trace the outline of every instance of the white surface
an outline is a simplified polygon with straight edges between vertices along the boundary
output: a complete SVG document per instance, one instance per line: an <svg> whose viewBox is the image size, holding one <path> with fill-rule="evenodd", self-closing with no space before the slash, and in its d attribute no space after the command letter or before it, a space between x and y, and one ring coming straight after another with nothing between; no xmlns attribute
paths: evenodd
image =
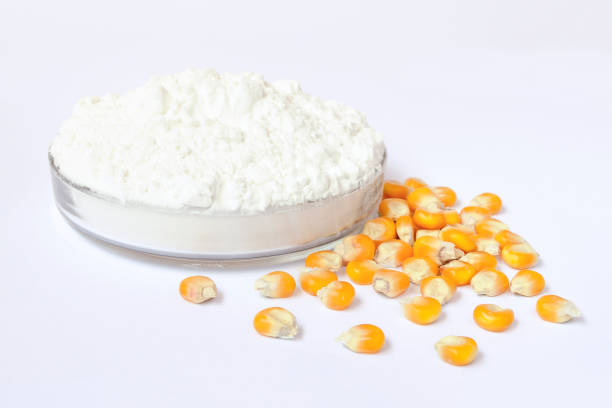
<svg viewBox="0 0 612 408"><path fill-rule="evenodd" d="M609 233L612 223L610 178L612 69L609 1L526 1L501 2L481 1L412 2L400 9L382 1L370 6L341 1L333 4L250 2L242 13L233 2L128 5L113 0L92 5L79 2L4 2L0 7L1 131L6 144L0 166L4 196L1 206L3 268L0 280L0 407L72 406L373 406L570 406L607 403L612 351L609 252ZM547 292L571 298L581 309L585 318L562 326L543 322L535 315L535 299L506 295L493 299L477 298L464 288L444 309L444 318L429 327L417 327L403 318L396 300L382 299L366 287L358 287L356 304L343 313L327 310L315 299L299 291L293 298L276 301L258 298L251 285L264 270L204 271L217 282L221 297L200 307L184 302L177 293L179 280L197 271L129 258L105 248L71 230L53 209L46 158L47 145L79 96L129 89L152 74L177 71L190 66L215 66L224 71L254 70L272 78L299 78L307 92L340 100L365 111L372 126L384 133L389 151L388 177L421 176L432 183L453 186L464 203L477 193L491 189L502 196L507 209L499 216L531 241L543 257L537 268L548 280ZM255 336L250 319L261 307L284 305L295 313L303 333L297 341L281 341ZM379 356L354 355L333 340L350 325L364 322L376 323L388 334L388 345ZM470 367L458 368L443 364L434 353L433 342L448 334L474 336L481 349L480 358ZM510 331L500 334L484 332L471 322L471 309L478 303L491 301L514 308L518 322ZM281 267L295 274L298 264Z"/></svg>

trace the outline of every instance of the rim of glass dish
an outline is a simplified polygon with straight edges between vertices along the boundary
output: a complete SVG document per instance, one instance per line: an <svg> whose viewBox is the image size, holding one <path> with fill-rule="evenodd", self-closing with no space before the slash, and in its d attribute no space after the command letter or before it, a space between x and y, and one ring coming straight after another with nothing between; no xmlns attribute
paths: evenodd
<svg viewBox="0 0 612 408"><path fill-rule="evenodd" d="M338 200L351 194L361 189L383 174L387 156L387 151L385 147L379 170L372 176L363 182L356 188L348 192L318 200L305 202L300 204L272 207L264 211L244 214L232 212L217 212L213 213L209 212L207 208L195 206L185 206L177 209L149 205L143 203L131 201L123 201L109 195L102 193L80 184L74 182L63 175L55 163L54 158L48 150L48 158L50 167L53 174L63 182L85 194L123 207L145 209L151 211L170 214L189 214L205 216L222 217L248 217L290 212L299 211L328 204L333 201Z"/></svg>

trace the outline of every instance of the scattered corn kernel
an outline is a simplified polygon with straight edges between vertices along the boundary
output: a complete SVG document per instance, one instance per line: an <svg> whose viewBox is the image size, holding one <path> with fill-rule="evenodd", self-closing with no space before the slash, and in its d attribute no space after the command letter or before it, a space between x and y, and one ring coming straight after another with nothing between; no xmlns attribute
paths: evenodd
<svg viewBox="0 0 612 408"><path fill-rule="evenodd" d="M545 295L538 299L536 308L537 312L542 319L550 322L559 323L563 323L568 321L573 318L579 317L581 314L579 310L571 301L555 295Z"/></svg>
<svg viewBox="0 0 612 408"><path fill-rule="evenodd" d="M300 285L305 292L310 294L316 296L318 291L322 288L326 286L330 283L338 279L336 273L326 269L311 269L313 270L308 270L301 273L299 278L300 282Z"/></svg>
<svg viewBox="0 0 612 408"><path fill-rule="evenodd" d="M447 277L441 276L431 276L433 277L428 277L422 280L420 284L420 291L423 296L434 298L442 304L446 303L452 298L456 291L456 286L453 280Z"/></svg>
<svg viewBox="0 0 612 408"><path fill-rule="evenodd" d="M438 238L440 237L440 231L442 230L435 230L421 229L416 231L416 239L419 239L420 237L427 236Z"/></svg>
<svg viewBox="0 0 612 408"><path fill-rule="evenodd" d="M416 227L415 226L411 216L409 215L403 215L405 216L398 217L396 221L396 232L399 238L410 245L414 245Z"/></svg>
<svg viewBox="0 0 612 408"><path fill-rule="evenodd" d="M296 336L298 330L295 316L286 309L278 307L272 307L259 311L254 318L253 325L256 331L263 336L286 339L291 339Z"/></svg>
<svg viewBox="0 0 612 408"><path fill-rule="evenodd" d="M534 296L540 294L543 290L545 286L545 281L543 277L540 273L530 270L521 270L513 277L510 283L510 291L513 293L524 296Z"/></svg>
<svg viewBox="0 0 612 408"><path fill-rule="evenodd" d="M473 236L473 229L469 227L459 224L455 225L450 225L443 228L440 232L440 238L445 241L453 243L456 247L467 253L476 250L476 243Z"/></svg>
<svg viewBox="0 0 612 408"><path fill-rule="evenodd" d="M394 222L390 218L384 217L380 217L369 220L365 224L362 233L370 237L377 244L381 242L387 241L396 238L396 227Z"/></svg>
<svg viewBox="0 0 612 408"><path fill-rule="evenodd" d="M278 298L283 298L290 297L293 293L296 287L295 279L289 274L283 271L275 271L267 274L256 280L255 284L255 288L263 297Z"/></svg>
<svg viewBox="0 0 612 408"><path fill-rule="evenodd" d="M408 320L421 325L427 325L433 323L440 316L442 308L440 302L436 299L431 297L415 296L402 303L402 307L404 315Z"/></svg>
<svg viewBox="0 0 612 408"><path fill-rule="evenodd" d="M443 210L444 216L445 216L446 224L449 225L460 224L461 222L461 217L459 213L455 210L451 210L445 209L447 210Z"/></svg>
<svg viewBox="0 0 612 408"><path fill-rule="evenodd" d="M442 360L452 365L461 366L469 364L476 358L478 351L477 344L472 338L460 336L446 336L440 340L435 344L435 348Z"/></svg>
<svg viewBox="0 0 612 408"><path fill-rule="evenodd" d="M438 230L446 225L446 219L443 212L439 209L435 208L429 209L417 208L413 215L413 220L416 226L420 228L432 230Z"/></svg>
<svg viewBox="0 0 612 408"><path fill-rule="evenodd" d="M322 303L327 307L334 310L343 310L349 307L353 300L355 295L355 289L349 282L343 281L334 281L322 288L317 292L317 296L321 299Z"/></svg>
<svg viewBox="0 0 612 408"><path fill-rule="evenodd" d="M457 197L455 192L451 188L447 187L435 187L431 189L438 199L447 207L451 207L455 204Z"/></svg>
<svg viewBox="0 0 612 408"><path fill-rule="evenodd" d="M411 191L421 187L426 187L427 185L422 179L411 177L412 178L407 178L404 183L409 189Z"/></svg>
<svg viewBox="0 0 612 408"><path fill-rule="evenodd" d="M499 243L501 248L511 244L515 244L526 243L527 241L519 235L512 232L508 230L503 230L496 234L494 238Z"/></svg>
<svg viewBox="0 0 612 408"><path fill-rule="evenodd" d="M489 212L485 209L480 207L472 206L467 206L461 210L460 214L461 218L461 223L468 226L473 227L478 223L486 219L490 218Z"/></svg>
<svg viewBox="0 0 612 408"><path fill-rule="evenodd" d="M488 269L497 267L497 261L496 257L486 252L479 251L475 251L466 254L458 260L468 263L472 265L477 272L481 271L481 270L486 268Z"/></svg>
<svg viewBox="0 0 612 408"><path fill-rule="evenodd" d="M518 244L510 244L503 247L502 254L502 258L508 266L517 269L527 269L534 266L538 260L538 253L527 243L522 243Z"/></svg>
<svg viewBox="0 0 612 408"><path fill-rule="evenodd" d="M419 257L428 257L430 258L439 265L458 258L464 255L461 251L455 248L454 244L447 242L435 237L429 236L422 236L416 240L413 249L414 256Z"/></svg>
<svg viewBox="0 0 612 408"><path fill-rule="evenodd" d="M456 260L454 260L440 267L440 272L442 276L447 278L453 281L456 286L461 286L470 284L471 281L476 272L474 268L471 264Z"/></svg>
<svg viewBox="0 0 612 408"><path fill-rule="evenodd" d="M379 206L379 215L383 217L387 217L395 220L400 217L406 215L410 215L410 209L406 200L397 198L387 198L382 200Z"/></svg>
<svg viewBox="0 0 612 408"><path fill-rule="evenodd" d="M179 287L179 292L184 299L190 302L199 304L204 302L217 296L217 291L215 283L210 278L203 276L191 276L181 281Z"/></svg>
<svg viewBox="0 0 612 408"><path fill-rule="evenodd" d="M407 200L409 206L411 210L415 210L419 208L430 210L439 209L441 210L444 206L442 202L434 193L429 187L418 187L409 193Z"/></svg>
<svg viewBox="0 0 612 408"><path fill-rule="evenodd" d="M473 198L473 200L468 204L471 206L480 207L485 209L491 214L496 214L501 210L502 204L500 197L495 194L491 193L483 193Z"/></svg>
<svg viewBox="0 0 612 408"><path fill-rule="evenodd" d="M502 231L509 230L509 227L504 223L496 219L492 218L488 218L479 222L475 225L475 230L478 235L484 237L490 238L494 238L498 233Z"/></svg>
<svg viewBox="0 0 612 408"><path fill-rule="evenodd" d="M373 259L376 250L376 246L373 240L365 234L358 234L345 237L336 247L334 251L341 255L344 263L355 260L364 260Z"/></svg>
<svg viewBox="0 0 612 408"><path fill-rule="evenodd" d="M337 339L353 352L362 353L377 353L384 345L385 339L384 332L377 326L369 324L361 324L351 328L346 332L341 334Z"/></svg>
<svg viewBox="0 0 612 408"><path fill-rule="evenodd" d="M341 255L333 251L327 250L323 250L308 255L305 260L305 266L309 268L315 268L328 269L332 271L338 271L342 266L342 259Z"/></svg>
<svg viewBox="0 0 612 408"><path fill-rule="evenodd" d="M366 260L362 261L352 261L347 264L346 269L346 273L349 278L355 283L361 285L368 285L372 283L375 272L381 268L377 263L371 260Z"/></svg>
<svg viewBox="0 0 612 408"><path fill-rule="evenodd" d="M400 266L404 260L413 255L413 250L411 246L402 240L394 239L381 243L375 251L374 261L381 266L394 267Z"/></svg>
<svg viewBox="0 0 612 408"><path fill-rule="evenodd" d="M496 296L500 295L507 291L509 287L509 282L507 276L501 272L495 269L484 269L474 275L471 280L470 284L475 293L479 295Z"/></svg>
<svg viewBox="0 0 612 408"><path fill-rule="evenodd" d="M386 198L395 198L406 199L409 192L409 188L405 185L393 180L388 180L384 182L383 189L383 196Z"/></svg>
<svg viewBox="0 0 612 408"><path fill-rule="evenodd" d="M495 256L499 255L500 251L500 246L496 239L483 237L478 235L474 237L474 241L476 245L476 249L479 251L491 254L491 255Z"/></svg>
<svg viewBox="0 0 612 408"><path fill-rule="evenodd" d="M373 287L375 291L391 298L399 296L407 290L410 284L410 278L404 273L396 270L388 269L380 269L374 274L373 283Z"/></svg>
<svg viewBox="0 0 612 408"><path fill-rule="evenodd" d="M486 330L494 332L501 332L506 330L514 322L514 312L510 309L505 309L499 306L492 304L482 304L475 307L473 314L474 320L478 326Z"/></svg>
<svg viewBox="0 0 612 408"><path fill-rule="evenodd" d="M411 282L415 284L419 284L422 280L428 277L438 275L438 265L434 261L427 257L409 257L403 261L402 265L402 269L404 273L408 276Z"/></svg>

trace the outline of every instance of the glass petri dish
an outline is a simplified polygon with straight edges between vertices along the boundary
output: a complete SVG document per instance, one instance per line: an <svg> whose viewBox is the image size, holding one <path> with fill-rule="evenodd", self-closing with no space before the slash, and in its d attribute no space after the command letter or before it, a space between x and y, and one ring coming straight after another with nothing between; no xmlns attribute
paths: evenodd
<svg viewBox="0 0 612 408"><path fill-rule="evenodd" d="M385 154L379 170L374 176L354 191L326 199L294 206L277 208L261 213L249 215L233 214L206 215L198 207L188 207L178 210L154 207L136 203L123 202L72 182L61 174L50 154L49 159L52 183L56 205L69 224L81 232L115 246L190 265L226 266L289 262L302 258L313 251L332 247L338 240L360 229L365 221L376 212L382 194Z"/></svg>

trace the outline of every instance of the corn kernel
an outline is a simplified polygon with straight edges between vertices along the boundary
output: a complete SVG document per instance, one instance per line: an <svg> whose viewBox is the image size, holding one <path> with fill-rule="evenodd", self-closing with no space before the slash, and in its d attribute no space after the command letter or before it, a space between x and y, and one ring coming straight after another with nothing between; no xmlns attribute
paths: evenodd
<svg viewBox="0 0 612 408"><path fill-rule="evenodd" d="M437 320L441 313L442 308L440 302L433 297L415 296L402 303L402 307L404 315L408 320L421 325L427 325L432 323Z"/></svg>
<svg viewBox="0 0 612 408"><path fill-rule="evenodd" d="M504 223L496 219L492 218L488 218L479 222L475 226L475 230L478 235L484 237L489 238L493 238L500 232L505 230L509 230L509 227Z"/></svg>
<svg viewBox="0 0 612 408"><path fill-rule="evenodd" d="M489 214L496 214L501 210L502 204L500 197L492 193L483 193L473 198L473 199L469 204L469 206L481 207L487 210Z"/></svg>
<svg viewBox="0 0 612 408"><path fill-rule="evenodd" d="M440 267L440 272L442 276L452 280L455 285L458 286L468 285L476 273L474 267L470 264L458 260L454 260Z"/></svg>
<svg viewBox="0 0 612 408"><path fill-rule="evenodd" d="M474 243L475 241L477 251L488 253L494 256L500 255L500 245L496 240L492 238L488 238L476 235L474 238Z"/></svg>
<svg viewBox="0 0 612 408"><path fill-rule="evenodd" d="M255 288L263 297L278 298L283 298L290 297L293 293L296 287L296 283L293 277L285 271L275 271L267 274L256 280L255 284Z"/></svg>
<svg viewBox="0 0 612 408"><path fill-rule="evenodd" d="M457 197L455 192L451 188L447 187L435 187L431 189L433 192L443 204L443 205L447 207L451 207L455 204Z"/></svg>
<svg viewBox="0 0 612 408"><path fill-rule="evenodd" d="M440 340L435 344L435 348L442 360L452 365L461 366L469 364L476 358L478 351L477 344L472 338L460 336L446 336Z"/></svg>
<svg viewBox="0 0 612 408"><path fill-rule="evenodd" d="M382 217L387 217L395 220L400 217L406 215L410 215L410 209L406 200L397 198L386 198L381 201L379 208L379 215Z"/></svg>
<svg viewBox="0 0 612 408"><path fill-rule="evenodd" d="M438 275L438 265L434 261L427 257L409 257L403 261L402 265L402 269L405 274L409 277L411 282L415 284L419 284L422 280L428 277Z"/></svg>
<svg viewBox="0 0 612 408"><path fill-rule="evenodd" d="M446 223L447 225L451 225L460 224L461 222L461 217L459 213L455 210L449 210L447 209L442 211L445 217Z"/></svg>
<svg viewBox="0 0 612 408"><path fill-rule="evenodd" d="M396 221L396 231L399 238L410 245L414 245L416 227L415 226L411 216L409 215L403 215L405 216L398 217Z"/></svg>
<svg viewBox="0 0 612 408"><path fill-rule="evenodd" d="M381 329L374 325L368 324L361 324L351 328L346 332L341 334L338 339L345 346L353 352L362 353L376 353L381 350L384 345L385 339L384 333Z"/></svg>
<svg viewBox="0 0 612 408"><path fill-rule="evenodd" d="M379 217L370 220L365 223L362 233L368 236L377 244L381 242L390 240L396 238L396 227L394 222L389 218L383 217Z"/></svg>
<svg viewBox="0 0 612 408"><path fill-rule="evenodd" d="M538 260L538 253L527 243L523 243L519 244L510 244L503 247L502 254L502 258L507 265L515 269L527 269L534 266Z"/></svg>
<svg viewBox="0 0 612 408"><path fill-rule="evenodd" d="M346 273L349 278L355 283L361 285L368 285L372 283L375 272L381 268L377 263L371 260L366 260L362 261L352 261L347 264L346 269Z"/></svg>
<svg viewBox="0 0 612 408"><path fill-rule="evenodd" d="M426 187L427 185L422 179L411 177L412 178L407 178L404 183L409 189L411 191L421 187Z"/></svg>
<svg viewBox="0 0 612 408"><path fill-rule="evenodd" d="M181 281L179 287L179 292L184 299L190 302L199 304L204 302L217 296L217 291L215 283L210 278L203 276L191 276Z"/></svg>
<svg viewBox="0 0 612 408"><path fill-rule="evenodd" d="M467 206L461 210L460 214L461 218L461 223L468 226L473 227L478 223L486 219L490 218L490 214L486 209L479 207L471 206Z"/></svg>
<svg viewBox="0 0 612 408"><path fill-rule="evenodd" d="M330 283L338 279L336 273L326 269L311 269L313 270L308 270L301 273L299 278L300 282L300 285L305 292L311 295L316 296L318 291L322 288L326 286Z"/></svg>
<svg viewBox="0 0 612 408"><path fill-rule="evenodd" d="M571 301L555 295L545 295L538 299L536 308L537 312L542 319L550 322L559 323L563 323L580 316L581 314L579 310Z"/></svg>
<svg viewBox="0 0 612 408"><path fill-rule="evenodd" d="M358 234L345 237L336 247L334 251L341 255L344 263L345 264L350 261L357 260L369 260L373 259L376 250L376 246L373 240L365 234Z"/></svg>
<svg viewBox="0 0 612 408"><path fill-rule="evenodd" d="M510 291L513 293L524 296L534 296L540 294L543 290L545 286L545 281L542 275L537 272L530 270L521 270L513 277L510 283Z"/></svg>
<svg viewBox="0 0 612 408"><path fill-rule="evenodd" d="M343 310L349 307L353 300L355 295L355 289L349 282L343 281L333 281L326 286L320 289L317 293L317 295L325 306L333 310Z"/></svg>
<svg viewBox="0 0 612 408"><path fill-rule="evenodd" d="M497 259L492 255L488 253L480 251L475 251L466 254L458 260L471 264L474 268L476 272L478 272L484 269L497 268Z"/></svg>
<svg viewBox="0 0 612 408"><path fill-rule="evenodd" d="M509 289L509 282L507 276L501 272L495 269L484 269L474 275L471 280L470 284L475 293L479 295L496 296L503 294Z"/></svg>
<svg viewBox="0 0 612 408"><path fill-rule="evenodd" d="M432 230L438 230L446 225L446 219L443 212L439 209L433 208L430 210L421 208L417 208L413 215L413 220L416 226L420 228Z"/></svg>
<svg viewBox="0 0 612 408"><path fill-rule="evenodd" d="M456 291L456 286L453 280L447 277L441 276L431 276L433 277L428 277L422 280L420 286L420 291L423 296L434 298L442 304L446 303L452 298Z"/></svg>
<svg viewBox="0 0 612 408"><path fill-rule="evenodd" d="M506 330L514 322L514 312L510 309L505 309L499 306L492 304L483 304L476 306L473 312L473 318L478 326L486 330L494 332L501 332Z"/></svg>
<svg viewBox="0 0 612 408"><path fill-rule="evenodd" d="M461 251L455 248L454 244L447 242L435 237L429 236L423 236L416 240L413 249L414 256L419 257L428 257L430 258L439 265L458 258L464 255Z"/></svg>
<svg viewBox="0 0 612 408"><path fill-rule="evenodd" d="M399 296L407 290L410 284L410 280L408 276L402 272L390 269L380 269L374 274L373 283L373 287L375 291L391 298Z"/></svg>
<svg viewBox="0 0 612 408"><path fill-rule="evenodd" d="M286 309L278 307L272 307L259 311L254 318L253 325L256 331L263 336L286 339L291 339L296 336L298 330L295 316Z"/></svg>
<svg viewBox="0 0 612 408"><path fill-rule="evenodd" d="M415 210L419 208L429 210L433 210L437 209L441 210L444 206L442 202L434 193L429 187L419 187L409 193L407 200L409 206L411 210Z"/></svg>
<svg viewBox="0 0 612 408"><path fill-rule="evenodd" d="M409 192L409 188L405 185L393 180L388 180L384 182L383 189L383 196L386 198L395 198L406 199Z"/></svg>
<svg viewBox="0 0 612 408"><path fill-rule="evenodd" d="M465 252L471 252L476 250L476 243L473 236L473 230L469 227L459 224L457 225L452 225L444 227L440 232L440 238L445 241L453 243L455 246Z"/></svg>
<svg viewBox="0 0 612 408"><path fill-rule="evenodd" d="M511 244L517 244L526 243L527 241L519 235L512 232L508 230L503 230L496 234L494 238L499 243L501 248Z"/></svg>
<svg viewBox="0 0 612 408"><path fill-rule="evenodd" d="M416 239L418 239L424 236L429 236L437 238L440 238L440 234L441 230L435 230L421 229L416 231Z"/></svg>
<svg viewBox="0 0 612 408"><path fill-rule="evenodd" d="M308 255L305 260L305 266L309 268L314 268L327 269L333 271L338 271L342 266L343 261L341 255L333 251L327 250L323 250Z"/></svg>
<svg viewBox="0 0 612 408"><path fill-rule="evenodd" d="M398 239L393 239L380 244L376 250L374 261L381 266L394 267L400 266L404 260L413 255L413 250L410 245Z"/></svg>

